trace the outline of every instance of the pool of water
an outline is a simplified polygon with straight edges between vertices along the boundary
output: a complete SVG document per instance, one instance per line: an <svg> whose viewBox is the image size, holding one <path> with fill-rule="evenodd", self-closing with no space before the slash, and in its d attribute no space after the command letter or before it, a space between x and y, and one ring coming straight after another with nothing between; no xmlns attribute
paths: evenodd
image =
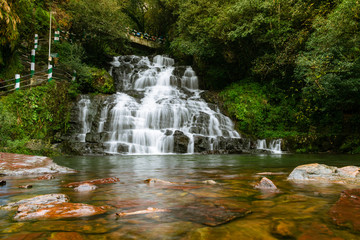
<svg viewBox="0 0 360 240"><path fill-rule="evenodd" d="M37 176L15 177L4 177L8 184L0 188L0 205L43 194L54 193L63 193L68 195L72 202L86 203L98 206L110 206L111 208L104 214L86 218L17 222L13 220L14 212L0 210L0 237L7 239L157 239L276 239L283 237L294 239L342 239L360 239L357 233L348 228L341 228L333 224L328 214L329 209L338 199L341 192L346 189L360 187L326 183L296 184L285 179L297 165L316 162L339 167L350 165L359 165L360 155L299 155L285 154L283 155L184 155L134 156L130 155L108 156L77 156L61 157L54 159L56 163L78 170L77 174L58 175L53 180L37 180ZM109 177L118 177L120 182L112 184L99 185L96 190L89 192L77 192L70 188L63 187L66 183ZM216 220L222 209L249 209L250 214L216 226L211 226L203 223ZM280 191L275 194L254 189L254 185L263 177L262 172L272 172L277 174L266 176L276 184ZM164 209L170 211L145 214L138 214L118 217L116 213L144 210L150 207ZM150 185L143 182L150 178L155 178L176 183L173 185ZM33 184L33 189L19 189L18 185ZM205 180L214 180L217 184L205 184ZM189 211L189 206L195 207L193 211Z"/></svg>

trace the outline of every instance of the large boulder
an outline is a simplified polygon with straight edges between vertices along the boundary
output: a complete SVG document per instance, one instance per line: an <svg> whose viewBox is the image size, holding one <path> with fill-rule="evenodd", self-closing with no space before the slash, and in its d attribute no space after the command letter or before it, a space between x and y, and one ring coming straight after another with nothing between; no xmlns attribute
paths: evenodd
<svg viewBox="0 0 360 240"><path fill-rule="evenodd" d="M331 166L328 166L324 164L312 163L314 164L308 164L299 166L294 169L289 176L287 180L298 181L322 181L338 183L353 183L360 182L360 167L352 166L348 166L340 168L335 167Z"/></svg>
<svg viewBox="0 0 360 240"><path fill-rule="evenodd" d="M188 145L190 140L188 136L187 136L182 132L178 130L176 130L173 135L174 139L174 152L177 153L187 153Z"/></svg>

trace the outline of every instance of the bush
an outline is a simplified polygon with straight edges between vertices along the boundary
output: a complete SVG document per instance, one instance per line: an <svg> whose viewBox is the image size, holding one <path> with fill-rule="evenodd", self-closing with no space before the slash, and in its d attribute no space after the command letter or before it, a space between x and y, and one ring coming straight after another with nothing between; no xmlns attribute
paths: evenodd
<svg viewBox="0 0 360 240"><path fill-rule="evenodd" d="M47 139L52 142L57 140L55 137L57 132L65 132L68 127L68 123L70 106L70 102L67 90L69 84L65 82L58 83L56 82L52 82L45 85L30 89L17 91L5 97L0 100L0 109L1 113L0 118L0 147L14 149L23 148L28 139Z"/></svg>

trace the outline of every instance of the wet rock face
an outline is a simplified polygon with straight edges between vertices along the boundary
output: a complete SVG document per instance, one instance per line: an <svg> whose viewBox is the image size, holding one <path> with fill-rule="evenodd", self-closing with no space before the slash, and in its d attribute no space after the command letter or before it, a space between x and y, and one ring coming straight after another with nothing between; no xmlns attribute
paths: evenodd
<svg viewBox="0 0 360 240"><path fill-rule="evenodd" d="M50 158L38 156L34 156L18 154L4 153L0 153L0 174L5 175L24 175L37 174L60 173L74 173L75 171L69 168L63 167L56 164Z"/></svg>
<svg viewBox="0 0 360 240"><path fill-rule="evenodd" d="M178 130L176 130L173 135L174 139L174 152L177 153L187 153L188 146L190 139L182 132Z"/></svg>
<svg viewBox="0 0 360 240"><path fill-rule="evenodd" d="M351 190L346 190L341 193L340 198L330 210L329 214L333 222L338 225L341 226L349 227L356 231L360 231L360 189L353 189Z"/></svg>
<svg viewBox="0 0 360 240"><path fill-rule="evenodd" d="M341 183L353 183L360 182L360 168L355 166L348 166L341 168L330 166L323 164L313 163L315 164L308 164L299 166L294 169L289 176L287 180L298 181L321 181Z"/></svg>

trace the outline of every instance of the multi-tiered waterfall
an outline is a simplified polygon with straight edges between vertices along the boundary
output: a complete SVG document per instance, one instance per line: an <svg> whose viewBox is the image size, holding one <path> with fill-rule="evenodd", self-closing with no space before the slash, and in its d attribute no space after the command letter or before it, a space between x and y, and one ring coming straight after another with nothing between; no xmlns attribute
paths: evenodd
<svg viewBox="0 0 360 240"><path fill-rule="evenodd" d="M74 152L85 154L116 154L120 153L141 154L186 153L194 153L214 151L239 152L250 148L250 141L242 138L234 129L232 121L221 113L217 106L206 103L201 97L202 91L198 89L198 78L191 67L175 67L173 59L163 56L155 56L151 61L148 57L128 56L114 57L110 72L114 79L117 93L113 95L91 97L82 95L76 107L77 111L73 118L72 136L69 144Z"/></svg>

